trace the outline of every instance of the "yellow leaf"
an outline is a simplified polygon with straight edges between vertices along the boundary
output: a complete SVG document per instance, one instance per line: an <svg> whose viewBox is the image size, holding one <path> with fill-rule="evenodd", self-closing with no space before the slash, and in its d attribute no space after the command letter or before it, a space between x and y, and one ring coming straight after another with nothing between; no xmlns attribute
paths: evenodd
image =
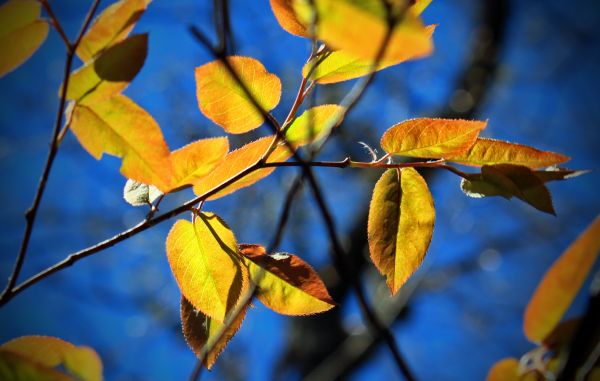
<svg viewBox="0 0 600 381"><path fill-rule="evenodd" d="M556 165L570 160L570 158L564 155L548 151L543 151L524 145L497 140L482 138L478 138L470 150L454 157L448 158L451 161L467 165L479 166L483 165L510 164L525 166L532 168L538 168Z"/></svg>
<svg viewBox="0 0 600 381"><path fill-rule="evenodd" d="M373 68L373 61L359 58L343 50L338 50L327 54L324 58L318 57L311 60L303 66L302 73L305 78L310 74L311 68L313 72L310 78L320 84L326 84L335 83L361 77L370 73ZM379 63L375 71L378 71L401 63L410 60L422 58L429 53L424 54L421 50L413 51L409 50L412 46L407 46L402 54L397 56L394 60L383 61ZM426 31L430 39L435 29L435 26L427 26Z"/></svg>
<svg viewBox="0 0 600 381"><path fill-rule="evenodd" d="M83 381L102 381L102 363L96 352L91 348L83 346L76 346L68 342L57 338L45 336L23 336L10 341L1 345L0 350L10 352L16 354L43 366L52 368L61 365L68 371Z"/></svg>
<svg viewBox="0 0 600 381"><path fill-rule="evenodd" d="M224 158L228 151L229 147L227 136L226 137L212 138L198 140L172 152L170 156L171 164L173 172L173 184L169 187L172 189L178 189L182 187L196 183L216 167Z"/></svg>
<svg viewBox="0 0 600 381"><path fill-rule="evenodd" d="M41 45L45 40L47 36L49 28L47 23L39 19L41 11L41 6L37 1L29 0L11 0L0 6L0 50L2 53L0 56L0 78L15 69L27 60Z"/></svg>
<svg viewBox="0 0 600 381"><path fill-rule="evenodd" d="M108 100L90 105L75 105L71 117L70 128L84 148L93 156L99 160L104 152L119 157L123 158L121 173L126 177L147 184L154 185L164 192L170 191L170 172L169 149L165 142L160 128L151 116L144 110L128 98L122 95L116 95Z"/></svg>
<svg viewBox="0 0 600 381"><path fill-rule="evenodd" d="M209 369L213 366L217 358L240 328L245 316L250 303L245 303L242 307L238 306L239 311L233 310L231 314L227 316L224 323L211 318L195 308L189 301L182 297L181 300L181 317L183 334L188 345L200 360L201 358L205 367ZM230 316L236 312L235 316Z"/></svg>
<svg viewBox="0 0 600 381"><path fill-rule="evenodd" d="M596 217L592 223L563 253L546 273L533 295L527 307L524 318L524 333L531 342L542 342L554 329L559 322L578 293L600 252L600 217Z"/></svg>
<svg viewBox="0 0 600 381"><path fill-rule="evenodd" d="M417 15L421 14L430 4L433 0L416 0L413 5L409 8L411 12L412 12Z"/></svg>
<svg viewBox="0 0 600 381"><path fill-rule="evenodd" d="M102 53L95 59L89 62L71 74L67 91L67 99L76 101L81 104L91 104L103 101L123 91L138 73L146 60L148 37L147 33L133 36L111 47Z"/></svg>
<svg viewBox="0 0 600 381"><path fill-rule="evenodd" d="M382 176L375 186L369 210L368 227L368 238L371 259L381 274L385 276L387 285L394 295L422 263L431 240L435 219L435 211L432 197L424 180L414 168L405 168L400 171L393 169L387 170Z"/></svg>
<svg viewBox="0 0 600 381"><path fill-rule="evenodd" d="M239 84L231 75L223 63L217 60L196 68L195 74L197 89L197 99L201 111L207 117L230 133L237 134L247 132L260 126L264 120L260 112L256 109ZM267 111L273 109L279 102L281 94L281 82L277 76L268 72L259 60L248 57L232 56L226 58L261 107Z"/></svg>
<svg viewBox="0 0 600 381"><path fill-rule="evenodd" d="M224 158L222 162L207 175L196 183L193 188L196 195L202 195L234 176L240 173L249 166L257 162L268 149L274 137L272 136L267 136L245 145L238 149L231 152ZM213 200L224 196L234 192L242 188L250 186L273 172L276 168L263 168L255 171L243 177L239 180L220 191L210 196L207 200ZM279 144L266 162L273 162L286 161L291 155L286 147Z"/></svg>
<svg viewBox="0 0 600 381"><path fill-rule="evenodd" d="M343 50L356 57L371 60L375 59L386 34L387 25L383 3L370 0L314 0L315 8L317 15L316 36L334 50ZM430 54L433 49L433 45L426 29L419 18L417 12L406 12L400 21L396 24L382 60L384 62L402 60L408 50L416 56L424 56ZM309 25L313 11L309 0L296 0L293 5L299 20L305 25Z"/></svg>
<svg viewBox="0 0 600 381"><path fill-rule="evenodd" d="M234 307L242 291L247 285L237 252L237 245L233 233L219 217L212 213L200 213L193 224L182 219L176 222L169 233L166 243L167 256L172 272L183 295L194 307L213 319L223 322L227 313Z"/></svg>
<svg viewBox="0 0 600 381"><path fill-rule="evenodd" d="M124 40L132 30L134 26L146 9L151 0L122 0L112 4L103 11L96 19L84 36L81 41L76 52L83 62L87 62L103 50Z"/></svg>
<svg viewBox="0 0 600 381"><path fill-rule="evenodd" d="M519 360L512 358L505 358L495 363L489 371L487 376L486 381L518 381L520 376L519 375Z"/></svg>
<svg viewBox="0 0 600 381"><path fill-rule="evenodd" d="M473 146L479 134L486 126L486 122L461 120L428 118L419 118L402 122L388 129L381 138L381 144L384 150L391 154L413 157L426 158L444 158L454 156L465 152Z"/></svg>
<svg viewBox="0 0 600 381"><path fill-rule="evenodd" d="M308 315L323 312L332 308L336 305L328 293L324 284L312 267L295 255L286 253L266 254L265 248L259 245L247 245L240 245L240 252L244 256L250 275L250 280L257 286L257 298L266 306L276 312L287 315Z"/></svg>
<svg viewBox="0 0 600 381"><path fill-rule="evenodd" d="M49 367L45 366L26 357L21 355L0 349L0 379L7 381L73 381L73 378L64 373Z"/></svg>
<svg viewBox="0 0 600 381"><path fill-rule="evenodd" d="M285 134L286 138L294 146L303 145L320 140L328 136L333 128L341 123L341 118L345 110L342 106L331 104L327 104L314 107L304 112L291 123Z"/></svg>
<svg viewBox="0 0 600 381"><path fill-rule="evenodd" d="M282 28L291 34L302 37L309 37L309 34L304 26L297 18L294 12L292 5L293 0L270 0L271 8L278 22Z"/></svg>

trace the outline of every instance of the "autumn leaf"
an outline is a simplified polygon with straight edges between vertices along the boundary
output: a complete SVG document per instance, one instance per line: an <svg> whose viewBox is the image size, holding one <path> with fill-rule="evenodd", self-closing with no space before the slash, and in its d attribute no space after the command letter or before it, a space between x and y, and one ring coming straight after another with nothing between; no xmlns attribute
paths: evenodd
<svg viewBox="0 0 600 381"><path fill-rule="evenodd" d="M373 262L381 274L385 276L387 285L394 295L422 263L431 240L435 219L435 212L433 200L426 183L414 168L403 168L402 170L390 169L385 172L375 186L369 209L368 228L368 236L370 255Z"/></svg>
<svg viewBox="0 0 600 381"><path fill-rule="evenodd" d="M199 214L193 223L184 220L180 220L176 222L169 233L166 243L167 256L172 272L183 295L194 307L213 319L223 322L228 312L233 308L241 293L248 283L244 281L244 271L237 254L237 244L233 233L219 217L212 213L204 213Z"/></svg>
<svg viewBox="0 0 600 381"><path fill-rule="evenodd" d="M149 4L151 0L122 0L114 3L109 6L96 18L91 26L82 39L75 53L85 62L89 61L102 51L124 40L129 34Z"/></svg>
<svg viewBox="0 0 600 381"><path fill-rule="evenodd" d="M500 164L489 166L485 165L482 167L481 174L470 175L468 179L463 179L461 183L461 189L468 197L478 198L490 196L501 196L507 199L516 197L529 204L539 210L550 214L555 215L554 209L551 196L542 179L535 174L537 173L527 167L508 164Z"/></svg>
<svg viewBox="0 0 600 381"><path fill-rule="evenodd" d="M0 346L0 351L5 351L20 356L25 359L41 366L51 368L61 366L70 373L76 376L83 381L102 381L102 363L96 352L91 348L83 346L76 346L68 342L54 337L42 336L24 336L12 340Z"/></svg>
<svg viewBox="0 0 600 381"><path fill-rule="evenodd" d="M327 104L314 107L304 112L298 117L294 119L286 131L285 136L288 142L295 146L303 145L320 140L328 136L333 128L340 124L345 110L342 106L331 104Z"/></svg>
<svg viewBox="0 0 600 381"><path fill-rule="evenodd" d="M520 379L519 370L519 360L512 358L505 358L495 363L489 371L485 381L517 381Z"/></svg>
<svg viewBox="0 0 600 381"><path fill-rule="evenodd" d="M264 246L244 244L240 246L240 252L243 256L248 267L250 278L257 288L257 298L266 306L276 312L287 315L308 315L323 312L332 308L336 305L329 295L324 284L312 267L295 255L286 253L266 254Z"/></svg>
<svg viewBox="0 0 600 381"><path fill-rule="evenodd" d="M526 309L524 320L524 333L531 342L542 342L554 329L559 322L578 293L589 273L600 251L600 217L596 217L592 223L563 253L547 272L534 293Z"/></svg>
<svg viewBox="0 0 600 381"><path fill-rule="evenodd" d="M170 191L170 172L169 149L165 142L159 126L147 112L128 98L122 95L117 95L105 101L89 105L75 105L71 115L70 128L81 144L94 158L99 159L106 153L123 158L121 173L126 177L147 184L154 185L164 192Z"/></svg>
<svg viewBox="0 0 600 381"><path fill-rule="evenodd" d="M326 53L322 56L315 57L307 62L302 69L302 75L306 78L313 80L320 84L330 84L361 77L370 74L373 69L374 62L371 60L359 58L343 50L338 50ZM382 61L378 64L374 71L379 71L406 61L421 58L428 55L420 50L414 51L409 50L410 46L406 46L402 55L399 54L394 60ZM436 26L429 26L425 28L429 38L431 38Z"/></svg>
<svg viewBox="0 0 600 381"><path fill-rule="evenodd" d="M22 64L37 51L48 35L49 27L47 22L39 19L41 12L41 5L38 1L32 0L11 0L0 6L0 50L2 53L0 56L0 77L12 71Z"/></svg>
<svg viewBox="0 0 600 381"><path fill-rule="evenodd" d="M390 154L423 158L443 158L455 156L469 150L476 140L481 130L485 128L487 123L480 121L472 121L456 119L417 118L399 123L388 129L381 138L381 147Z"/></svg>
<svg viewBox="0 0 600 381"><path fill-rule="evenodd" d="M87 63L79 69L71 74L67 91L67 99L76 101L81 104L89 105L103 101L123 91L140 71L145 61L147 53L148 35L143 34L133 36L115 45L104 51L94 60Z"/></svg>
<svg viewBox="0 0 600 381"><path fill-rule="evenodd" d="M171 164L173 172L171 189L179 189L183 187L192 185L200 181L220 163L223 161L229 149L228 139L225 137L217 137L198 140L172 152L170 156Z"/></svg>
<svg viewBox="0 0 600 381"><path fill-rule="evenodd" d="M283 29L291 34L302 37L308 38L309 34L304 25L296 17L292 4L294 0L270 0L270 6L278 22Z"/></svg>
<svg viewBox="0 0 600 381"><path fill-rule="evenodd" d="M532 168L538 168L556 165L570 160L570 158L564 155L548 151L541 151L529 146L497 140L482 138L478 138L474 145L468 151L453 157L448 158L447 160L463 164L478 166L485 165L506 164L510 164L526 166Z"/></svg>
<svg viewBox="0 0 600 381"><path fill-rule="evenodd" d="M24 356L0 349L0 379L10 381L73 381L72 377L53 368L42 365Z"/></svg>
<svg viewBox="0 0 600 381"><path fill-rule="evenodd" d="M238 307L239 311L234 310L225 318L225 322L220 322L211 318L200 311L194 308L192 304L182 296L181 301L181 316L183 335L188 345L196 355L202 362L206 368L211 369L220 354L240 328L250 304L249 301Z"/></svg>
<svg viewBox="0 0 600 381"><path fill-rule="evenodd" d="M209 191L223 183L232 177L244 171L251 165L259 160L267 150L275 136L267 136L245 145L231 152L207 175L195 184L193 190L196 195L203 195ZM213 200L232 193L242 188L250 186L273 172L276 168L264 168L252 172L243 177L239 180L207 198L209 200ZM287 147L282 145L278 145L270 156L267 162L273 162L286 161L291 155Z"/></svg>
<svg viewBox="0 0 600 381"><path fill-rule="evenodd" d="M315 0L314 8L318 22L315 26L316 34L319 40L323 40L332 50L343 50L355 57L370 60L375 59L386 34L388 27L385 14L385 9L382 3L368 0ZM430 54L433 49L432 41L416 12L407 11L393 27L392 34L381 62L395 61L401 61L408 50L416 56L424 56ZM297 17L305 26L310 24L313 12L313 6L309 0L295 0L294 7Z"/></svg>
<svg viewBox="0 0 600 381"><path fill-rule="evenodd" d="M197 99L201 111L207 117L230 133L237 134L247 132L260 126L264 121L262 114L257 110L240 85L231 75L223 63L217 60L196 68L195 74L197 89ZM260 61L249 57L231 56L227 60L258 103L264 110L268 111L274 108L279 102L281 95L281 82L277 76L268 72Z"/></svg>

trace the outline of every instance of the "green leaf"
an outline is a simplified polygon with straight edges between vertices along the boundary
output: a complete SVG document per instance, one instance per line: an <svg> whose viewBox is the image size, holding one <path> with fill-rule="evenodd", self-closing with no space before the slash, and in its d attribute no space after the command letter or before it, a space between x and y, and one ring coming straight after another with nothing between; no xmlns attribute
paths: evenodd
<svg viewBox="0 0 600 381"><path fill-rule="evenodd" d="M461 188L466 195L470 197L478 198L490 196L501 196L507 199L516 197L529 204L539 210L554 215L555 213L550 193L544 184L544 181L538 177L534 171L527 167L507 164L500 164L491 166L484 165L480 174L471 175L468 179L463 179L461 183Z"/></svg>
<svg viewBox="0 0 600 381"><path fill-rule="evenodd" d="M292 145L296 146L303 145L322 140L330 134L332 129L341 123L341 119L345 110L342 106L331 104L327 104L314 107L304 112L291 123L285 134L286 138Z"/></svg>
<svg viewBox="0 0 600 381"><path fill-rule="evenodd" d="M82 67L71 74L67 91L67 99L76 101L81 104L89 105L103 101L123 91L143 67L147 54L148 34L142 34L133 36L115 45L103 52L94 60L87 63Z"/></svg>
<svg viewBox="0 0 600 381"><path fill-rule="evenodd" d="M234 234L219 217L212 213L202 213L197 216L194 223L182 220L176 222L169 233L166 243L167 256L172 272L183 295L194 307L213 319L223 322L227 314L235 305L241 293L247 286L246 277L237 252L237 245Z"/></svg>
<svg viewBox="0 0 600 381"><path fill-rule="evenodd" d="M37 1L31 0L14 0L4 3L0 8L0 53L0 77L12 71L22 64L33 55L45 40L48 34L49 28L47 22L39 19L41 11L41 5Z"/></svg>
<svg viewBox="0 0 600 381"><path fill-rule="evenodd" d="M386 283L394 295L421 264L424 258L432 237L435 219L435 212L433 200L426 183L414 168L405 168L401 170L391 169L385 172L375 186L369 209L368 228L368 236L370 255L373 262L381 274L386 277Z"/></svg>

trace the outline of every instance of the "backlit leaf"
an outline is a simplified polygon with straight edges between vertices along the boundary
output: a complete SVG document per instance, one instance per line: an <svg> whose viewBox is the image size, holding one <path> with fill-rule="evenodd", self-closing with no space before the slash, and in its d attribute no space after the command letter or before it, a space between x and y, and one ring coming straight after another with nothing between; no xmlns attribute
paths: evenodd
<svg viewBox="0 0 600 381"><path fill-rule="evenodd" d="M304 145L314 141L318 141L329 135L332 129L342 121L340 119L344 112L344 107L332 104L327 104L314 107L304 112L291 123L285 134L287 140L293 145Z"/></svg>
<svg viewBox="0 0 600 381"><path fill-rule="evenodd" d="M379 1L365 0L314 0L317 15L316 36L334 50L343 50L356 57L371 60L375 59L386 34L387 26L383 4ZM400 62L408 50L416 56L424 56L430 54L433 49L432 41L416 12L405 12L404 16L394 27L393 32L384 54L382 61L386 62L391 61ZM295 0L294 6L298 19L305 25L309 24L313 11L309 0Z"/></svg>
<svg viewBox="0 0 600 381"><path fill-rule="evenodd" d="M24 356L11 352L0 349L0 379L8 381L73 381L73 378L64 373L47 366L42 365Z"/></svg>
<svg viewBox="0 0 600 381"><path fill-rule="evenodd" d="M541 342L553 331L576 296L588 275L600 251L600 217L597 217L587 229L571 244L546 273L533 295L527 307L524 318L524 333L531 342Z"/></svg>
<svg viewBox="0 0 600 381"><path fill-rule="evenodd" d="M373 61L359 58L343 50L338 50L326 54L325 58L317 57L312 59L304 65L302 72L302 76L307 77L313 69L310 78L320 84L326 84L335 83L361 77L370 73L373 68ZM381 61L374 71L378 71L401 63L410 60L421 58L428 55L421 50L413 51L409 50L410 46L406 46L402 55L398 54L395 60ZM430 39L436 27L435 26L425 27Z"/></svg>
<svg viewBox="0 0 600 381"><path fill-rule="evenodd" d="M463 179L461 183L461 188L466 195L471 197L478 198L489 196L501 196L508 199L516 197L524 201L539 210L550 214L555 215L554 209L551 196L542 179L539 178L534 171L527 167L508 164L500 164L491 166L484 165L480 174L471 175L468 179Z"/></svg>
<svg viewBox="0 0 600 381"><path fill-rule="evenodd" d="M62 366L70 373L76 376L83 381L98 381L102 380L102 363L96 352L91 348L83 346L76 346L68 342L57 338L45 336L24 336L12 340L0 346L0 350L10 352L23 357L45 367L53 367Z"/></svg>
<svg viewBox="0 0 600 381"><path fill-rule="evenodd" d="M193 307L194 306L182 296L181 301L181 318L184 337L188 345L200 360L202 358L204 366L210 369L213 365L220 354L240 328L250 304L246 303L237 311L234 309L230 315L226 317L225 322L220 322L209 317ZM236 312L235 316L230 316Z"/></svg>
<svg viewBox="0 0 600 381"><path fill-rule="evenodd" d="M82 104L91 104L103 101L124 90L141 69L146 59L148 38L147 33L133 36L111 47L98 56L95 60L89 62L79 69L71 74L67 91L67 99L76 101Z"/></svg>
<svg viewBox="0 0 600 381"><path fill-rule="evenodd" d="M486 122L462 120L427 118L419 118L405 121L395 125L387 130L382 136L381 145L385 151L391 154L413 157L426 158L444 158L458 155L468 150L475 142L479 134L486 126Z"/></svg>
<svg viewBox="0 0 600 381"><path fill-rule="evenodd" d="M517 381L520 379L519 372L519 360L512 358L506 358L501 360L494 364L488 373L486 381Z"/></svg>
<svg viewBox="0 0 600 381"><path fill-rule="evenodd" d="M164 194L153 185L144 184L134 180L128 179L124 187L123 194L124 198L130 205L135 206L146 206L152 203L159 197Z"/></svg>
<svg viewBox="0 0 600 381"><path fill-rule="evenodd" d="M386 277L386 283L394 295L421 264L431 241L435 219L435 212L433 200L426 183L414 168L405 168L400 171L393 169L387 170L382 176L375 186L369 209L368 228L368 238L371 259L381 274Z"/></svg>
<svg viewBox="0 0 600 381"><path fill-rule="evenodd" d="M194 193L197 195L202 195L224 182L233 176L240 173L250 165L257 162L268 149L274 137L272 136L267 136L245 145L240 148L229 153L217 167L194 185ZM239 180L208 198L208 200L213 200L234 192L242 188L250 186L273 172L276 168L263 168L255 171L245 176ZM286 161L291 155L286 147L282 145L278 145L274 152L269 157L268 162L273 162Z"/></svg>
<svg viewBox="0 0 600 381"><path fill-rule="evenodd" d="M121 173L126 177L147 184L151 184L165 192L169 190L170 174L169 149L165 142L159 126L147 112L128 98L122 95L117 95L105 101L89 105L75 105L71 116L70 128L84 148L98 160L106 153L123 158Z"/></svg>
<svg viewBox="0 0 600 381"><path fill-rule="evenodd" d="M537 168L546 167L559 164L571 160L567 156L552 152L546 151L541 151L529 146L486 138L478 138L475 143L468 152L450 158L447 160L463 164L478 166L484 165L505 164L510 164L526 166L532 168Z"/></svg>
<svg viewBox="0 0 600 381"><path fill-rule="evenodd" d="M170 158L173 171L173 183L170 188L176 189L196 183L214 169L223 160L227 153L229 148L228 139L225 137L218 137L198 140L172 152Z"/></svg>
<svg viewBox="0 0 600 381"><path fill-rule="evenodd" d="M13 0L5 3L0 7L0 53L0 77L15 69L27 60L41 45L46 39L49 29L47 22L39 19L41 11L41 6L39 2L32 0Z"/></svg>
<svg viewBox="0 0 600 381"><path fill-rule="evenodd" d="M103 50L124 40L132 30L135 24L144 12L151 0L121 0L110 5L96 18L91 26L82 39L76 52L83 62L87 62Z"/></svg>
<svg viewBox="0 0 600 381"><path fill-rule="evenodd" d="M196 68L195 74L197 89L197 96L199 107L203 114L228 132L236 134L247 132L260 126L264 120L262 115L254 106L241 87L231 75L223 63L217 60ZM249 57L232 56L226 58L240 78L263 109L268 111L274 108L279 102L281 94L281 82L277 76L268 72L260 61Z"/></svg>
<svg viewBox="0 0 600 381"><path fill-rule="evenodd" d="M233 233L219 217L212 213L202 213L197 216L194 223L182 220L176 222L169 233L166 243L167 256L172 272L183 295L194 307L213 319L223 323L226 315L236 303L244 286L247 286L240 260L237 255L237 245Z"/></svg>
<svg viewBox="0 0 600 381"><path fill-rule="evenodd" d="M266 306L276 312L288 315L305 315L323 312L332 308L336 305L328 293L324 284L312 267L295 255L286 253L278 253L269 255L265 252L265 248L259 245L247 245L240 245L240 252L245 257L251 280L257 287L257 298Z"/></svg>
<svg viewBox="0 0 600 381"><path fill-rule="evenodd" d="M277 20L282 28L291 34L302 37L309 37L309 34L304 26L297 18L293 9L292 4L294 0L270 0L271 8Z"/></svg>

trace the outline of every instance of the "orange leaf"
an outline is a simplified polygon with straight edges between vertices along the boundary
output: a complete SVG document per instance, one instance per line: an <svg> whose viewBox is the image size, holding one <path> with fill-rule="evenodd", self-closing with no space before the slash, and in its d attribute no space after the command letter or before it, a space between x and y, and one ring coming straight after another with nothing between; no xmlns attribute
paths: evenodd
<svg viewBox="0 0 600 381"><path fill-rule="evenodd" d="M265 248L259 245L251 245L245 244L240 246L240 252L245 257L251 280L257 287L257 298L266 306L276 312L287 315L307 315L327 311L335 306L324 284L312 267L295 255L286 253L266 254Z"/></svg>
<svg viewBox="0 0 600 381"><path fill-rule="evenodd" d="M184 337L188 345L200 360L201 359L205 367L209 369L213 366L217 358L240 328L250 304L249 302L239 307L239 311L233 310L223 323L211 318L200 311L194 308L192 304L182 296L181 301L181 318Z"/></svg>
<svg viewBox="0 0 600 381"><path fill-rule="evenodd" d="M98 381L102 380L102 363L96 352L91 348L83 346L79 347L58 338L45 336L24 336L12 340L0 346L0 350L9 352L21 356L42 366L52 368L61 365L71 373L83 381Z"/></svg>
<svg viewBox="0 0 600 381"><path fill-rule="evenodd" d="M89 105L103 101L123 91L140 71L145 61L147 53L148 35L142 34L133 36L115 45L104 51L95 59L89 62L71 74L67 91L67 99L76 101L81 104Z"/></svg>
<svg viewBox="0 0 600 381"><path fill-rule="evenodd" d="M495 363L490 370L487 376L486 381L518 381L520 376L519 375L519 360L512 358L505 358Z"/></svg>
<svg viewBox="0 0 600 381"><path fill-rule="evenodd" d="M244 281L244 271L237 254L237 245L233 233L219 217L212 213L200 213L193 224L182 219L176 222L169 233L166 243L167 256L172 272L183 295L194 307L213 319L223 322L227 314L235 305L242 291L248 285Z"/></svg>
<svg viewBox="0 0 600 381"><path fill-rule="evenodd" d="M297 18L293 9L292 4L294 0L270 0L271 8L277 20L282 28L291 34L302 37L308 38L309 34L304 26Z"/></svg>
<svg viewBox="0 0 600 381"><path fill-rule="evenodd" d="M419 118L405 121L393 126L384 133L381 140L381 144L384 150L391 154L413 157L428 158L444 158L458 155L469 150L475 142L479 134L486 126L486 122L475 121L427 118Z"/></svg>
<svg viewBox="0 0 600 381"><path fill-rule="evenodd" d="M324 41L332 50L343 50L356 57L369 60L374 60L387 33L387 24L383 3L367 0L314 0L317 23L315 27L318 39ZM398 61L405 56L407 51L413 52L414 56L424 56L430 54L433 49L432 41L418 16L418 12L406 12L399 22L393 27L393 31L382 60L383 62ZM295 0L294 7L298 19L305 25L309 25L313 12L311 1L307 0Z"/></svg>
<svg viewBox="0 0 600 381"><path fill-rule="evenodd" d="M103 11L97 18L83 37L76 52L82 61L86 62L92 59L99 53L105 49L120 42L126 38L149 4L151 0L122 0L112 4Z"/></svg>
<svg viewBox="0 0 600 381"><path fill-rule="evenodd" d="M526 166L532 168L538 168L556 165L571 160L567 156L548 151L541 151L529 146L497 140L482 138L478 138L469 151L447 159L462 164L478 166L484 165L505 164L510 164Z"/></svg>
<svg viewBox="0 0 600 381"><path fill-rule="evenodd" d="M217 60L196 68L195 74L197 89L197 97L200 110L207 117L230 133L237 134L252 130L260 126L264 121L262 114L254 106L241 87L231 75L223 63ZM267 111L273 109L279 102L281 94L281 82L277 76L268 72L259 60L248 57L233 56L226 58L261 107Z"/></svg>
<svg viewBox="0 0 600 381"><path fill-rule="evenodd" d="M196 183L217 166L223 159L228 152L229 146L227 137L218 137L198 140L172 152L170 157L173 173L173 183L169 188L176 189Z"/></svg>
<svg viewBox="0 0 600 381"><path fill-rule="evenodd" d="M597 217L587 229L571 244L546 273L533 295L527 307L524 318L524 333L531 342L542 342L554 329L559 322L578 293L594 263L600 251L600 217Z"/></svg>
<svg viewBox="0 0 600 381"><path fill-rule="evenodd" d="M193 192L197 195L202 195L224 182L233 176L240 173L252 164L257 162L268 149L274 137L272 136L267 136L245 145L240 148L229 153L215 169L195 184ZM234 192L242 188L250 186L273 172L276 168L267 168L254 171L227 187L208 198L208 200L213 200ZM286 161L291 155L285 146L279 145L269 157L268 162Z"/></svg>
<svg viewBox="0 0 600 381"><path fill-rule="evenodd" d="M344 50L339 50L324 54L327 54L323 57L317 57L312 59L303 66L302 75L306 78L312 72L310 79L315 81L320 84L326 84L335 83L361 77L370 73L373 69L373 61L357 57ZM412 51L410 45L405 47L403 54L398 54L395 60L381 61L375 69L377 71L399 64L406 61L421 58L429 54L420 50ZM431 39L436 26L427 26L426 29L427 36Z"/></svg>
<svg viewBox="0 0 600 381"><path fill-rule="evenodd" d="M169 149L165 142L159 126L148 113L128 98L122 95L117 95L105 101L89 105L75 105L70 122L70 128L84 148L93 156L99 160L104 152L119 157L123 158L121 173L126 177L147 184L152 184L164 192L170 190L170 174Z"/></svg>
<svg viewBox="0 0 600 381"><path fill-rule="evenodd" d="M424 180L414 168L405 168L400 171L393 169L387 170L382 176L375 186L369 209L368 228L368 238L371 259L381 274L385 276L387 285L394 295L422 263L430 243L433 232L435 217L435 211L432 197Z"/></svg>
<svg viewBox="0 0 600 381"><path fill-rule="evenodd" d="M41 6L39 2L32 0L13 0L5 3L0 7L0 52L0 77L12 71L25 62L28 58L32 56L45 40L47 36L49 28L48 23L39 19L41 11Z"/></svg>

